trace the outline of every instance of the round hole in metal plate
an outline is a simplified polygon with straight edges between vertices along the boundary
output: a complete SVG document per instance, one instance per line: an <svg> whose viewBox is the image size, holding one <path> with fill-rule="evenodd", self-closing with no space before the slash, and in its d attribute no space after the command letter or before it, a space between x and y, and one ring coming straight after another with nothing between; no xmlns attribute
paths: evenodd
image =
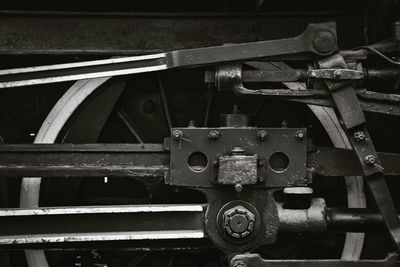
<svg viewBox="0 0 400 267"><path fill-rule="evenodd" d="M274 152L269 159L269 165L273 171L277 172L278 173L284 172L288 167L289 165L289 158L285 153L281 152Z"/></svg>
<svg viewBox="0 0 400 267"><path fill-rule="evenodd" d="M190 169L194 172L200 172L204 170L207 166L208 162L207 156L204 153L200 152L193 152L188 158L188 165Z"/></svg>

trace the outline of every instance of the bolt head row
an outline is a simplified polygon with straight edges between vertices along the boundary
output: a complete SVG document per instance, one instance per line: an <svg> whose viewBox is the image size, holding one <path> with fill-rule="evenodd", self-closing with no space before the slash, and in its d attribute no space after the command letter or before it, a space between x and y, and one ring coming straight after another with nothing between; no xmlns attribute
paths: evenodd
<svg viewBox="0 0 400 267"><path fill-rule="evenodd" d="M209 130L208 137L209 139L214 141L219 139L221 137L221 133L217 130L211 130L210 132ZM257 139L262 142L266 140L267 140L268 136L269 135L267 131L263 130L261 130L257 132ZM294 136L295 140L300 141L304 140L305 136L305 132L303 130L299 130L295 132ZM178 140L180 140L183 136L183 132L180 130L174 130L172 133L172 135L173 139Z"/></svg>

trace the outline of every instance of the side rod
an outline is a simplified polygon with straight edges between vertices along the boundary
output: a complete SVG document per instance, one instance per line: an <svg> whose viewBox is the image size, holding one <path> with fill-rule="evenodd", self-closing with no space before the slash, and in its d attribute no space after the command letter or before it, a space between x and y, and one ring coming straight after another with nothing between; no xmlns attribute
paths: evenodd
<svg viewBox="0 0 400 267"><path fill-rule="evenodd" d="M169 175L170 165L170 153L164 149L163 144L0 144L0 177L61 177L69 178L80 177L134 177L163 179ZM338 177L343 176L362 175L363 171L357 159L352 150L321 147L316 147L313 151L307 152L307 168L319 175ZM393 176L400 175L400 154L378 152L386 176Z"/></svg>
<svg viewBox="0 0 400 267"><path fill-rule="evenodd" d="M95 244L113 242L114 245L133 246L132 242L141 242L147 245L151 247L156 244L150 242L165 242L164 247L169 247L172 240L193 240L205 238L203 223L206 205L196 204L159 204L155 205L131 205L89 206L59 207L44 207L28 209L11 208L7 209L0 209L0 248L16 249L28 247L33 248L55 248L73 246L90 243Z"/></svg>
<svg viewBox="0 0 400 267"><path fill-rule="evenodd" d="M132 242L137 242L137 247L142 248L144 244L151 246L163 241L168 242L176 241L177 243L163 244L167 248L179 247L187 240L194 240L207 239L204 223L208 204L151 204L147 205L129 205L45 207L25 209L19 208L8 208L0 209L0 249L41 248L52 249L71 247L82 245L93 247L112 242L116 246L132 246ZM336 232L347 231L366 232L385 229L382 215L362 209L327 208L327 217L321 216L314 216L310 212L310 217L298 216L302 210L288 210L285 216L279 216L279 231L288 233L311 232L317 233L315 225L327 225L318 232L332 231ZM320 219L319 223L314 219Z"/></svg>
<svg viewBox="0 0 400 267"><path fill-rule="evenodd" d="M306 53L316 56L326 56L337 50L336 25L332 22L327 23L309 24L303 33L298 36L290 38L239 44L174 51L150 55L114 58L110 59L32 67L0 70L0 88L4 88L61 82L92 78L115 76L158 71L169 69L184 67L193 67L201 65L211 65L223 62L242 61L266 58L276 56L297 55L295 54Z"/></svg>

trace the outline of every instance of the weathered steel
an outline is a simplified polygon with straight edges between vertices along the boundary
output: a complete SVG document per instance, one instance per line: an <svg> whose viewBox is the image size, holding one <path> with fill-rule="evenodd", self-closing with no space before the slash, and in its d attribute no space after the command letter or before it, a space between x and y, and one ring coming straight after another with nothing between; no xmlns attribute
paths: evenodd
<svg viewBox="0 0 400 267"><path fill-rule="evenodd" d="M329 79L356 80L367 79L367 70L363 71L359 71L342 69L340 71L337 69L324 70L318 69L309 70L303 69L292 69L290 70L246 70L242 71L242 76L243 82L286 82L297 81L306 82L310 78L320 79L324 78ZM368 71L372 72L374 76L375 75L374 79L385 78L391 78L395 77L400 74L400 71L390 69L378 70L383 72L381 76L378 71L372 69ZM205 73L205 83L214 83L216 74L215 71L207 70Z"/></svg>
<svg viewBox="0 0 400 267"><path fill-rule="evenodd" d="M68 178L79 177L154 177L163 178L168 177L170 166L170 156L162 144L37 144L1 144L0 149L0 177L20 177L25 176L50 177L64 177ZM318 147L308 153L305 157L307 168L316 174L324 176L339 176L362 175L363 171L352 150L323 147ZM388 176L400 175L400 154L377 152L381 160L384 174ZM260 146L267 146L271 145L268 141L270 137L261 141L258 136L259 130L255 128L254 138L258 140Z"/></svg>
<svg viewBox="0 0 400 267"><path fill-rule="evenodd" d="M362 175L363 171L354 152L355 151L344 149L336 149L324 147L319 147L314 151L307 153L307 167L317 174L324 176L355 176ZM378 152L378 155L381 160L384 175L389 176L395 176L400 174L400 154Z"/></svg>
<svg viewBox="0 0 400 267"><path fill-rule="evenodd" d="M299 102L309 104L334 107L335 105L330 96L329 91L312 89L302 90L278 89L253 89L245 87L243 83L247 81L242 76L243 73L241 64L234 63L232 64L224 64L219 66L215 74L215 78L211 78L209 73L206 74L206 80L214 80L217 87L221 90L226 90L233 91L240 96L245 95L261 96L278 99L285 101ZM399 95L391 94L385 94L371 91L361 90L357 90L357 96L351 101L353 102L359 100L362 110L366 111L400 116L400 99ZM260 72L261 78L258 74L258 72L247 72L247 77L249 82L258 81L263 78L264 72ZM294 77L286 77L290 81L291 79L303 75L301 73L297 73ZM347 106L346 114L350 114L351 108ZM285 80L284 77L279 77L274 81ZM281 70L277 74L286 76ZM267 74L268 78L273 75Z"/></svg>
<svg viewBox="0 0 400 267"><path fill-rule="evenodd" d="M279 219L279 231L284 232L311 232L316 233L321 232L325 232L327 228L327 223L325 209L326 211L326 205L324 199L316 198L312 199L311 206L307 209L293 209L287 208L281 203L277 204Z"/></svg>
<svg viewBox="0 0 400 267"><path fill-rule="evenodd" d="M242 185L255 184L258 182L257 173L257 164L258 164L256 155L245 155L243 150L238 152L239 148L232 148L232 155L223 155L218 158L218 166L217 183L224 185Z"/></svg>
<svg viewBox="0 0 400 267"><path fill-rule="evenodd" d="M100 177L104 176L111 177L133 177L164 178L168 172L169 156L163 148L161 144L57 144L10 145L4 144L0 146L0 177L33 177Z"/></svg>
<svg viewBox="0 0 400 267"><path fill-rule="evenodd" d="M19 246L64 247L70 243L78 243L118 241L138 241L161 240L192 239L200 239L205 238L203 226L203 219L206 206L202 205L127 205L123 206L86 206L64 207L44 207L33 209L0 209L0 248L15 248ZM77 246L72 244L69 246Z"/></svg>

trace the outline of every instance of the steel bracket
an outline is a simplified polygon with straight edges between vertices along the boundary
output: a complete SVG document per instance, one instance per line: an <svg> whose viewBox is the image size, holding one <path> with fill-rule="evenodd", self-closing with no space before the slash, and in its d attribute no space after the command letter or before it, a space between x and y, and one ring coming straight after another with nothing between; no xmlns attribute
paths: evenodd
<svg viewBox="0 0 400 267"><path fill-rule="evenodd" d="M307 184L306 175L307 138L306 129L300 128L253 128L249 127L235 128L225 127L221 128L173 128L170 146L170 178L168 183L172 185L183 186L203 187L208 188L221 186L221 184L250 184L260 187L283 187ZM268 132L268 138L262 141L258 138L257 133L262 130ZM232 155L232 149L239 148L243 149L243 155L239 156ZM235 166L235 171L227 171L227 165ZM302 136L295 136L301 131ZM176 137L173 133L179 133Z"/></svg>

